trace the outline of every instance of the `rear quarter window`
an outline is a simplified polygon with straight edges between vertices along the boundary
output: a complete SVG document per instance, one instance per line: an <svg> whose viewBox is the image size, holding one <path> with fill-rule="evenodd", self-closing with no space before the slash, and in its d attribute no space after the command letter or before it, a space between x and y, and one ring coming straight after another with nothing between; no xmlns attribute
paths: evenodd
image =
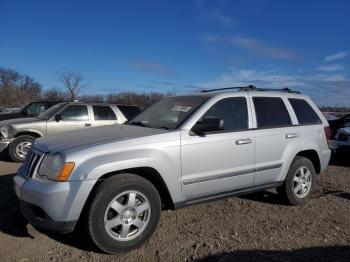
<svg viewBox="0 0 350 262"><path fill-rule="evenodd" d="M295 113L298 120L299 124L303 125L316 124L321 124L322 122L318 115L317 114L307 101L303 99L297 99L292 98L288 99Z"/></svg>
<svg viewBox="0 0 350 262"><path fill-rule="evenodd" d="M291 119L288 111L283 100L279 97L253 97L253 101L255 109L257 124L257 128L275 128L289 126L291 125Z"/></svg>

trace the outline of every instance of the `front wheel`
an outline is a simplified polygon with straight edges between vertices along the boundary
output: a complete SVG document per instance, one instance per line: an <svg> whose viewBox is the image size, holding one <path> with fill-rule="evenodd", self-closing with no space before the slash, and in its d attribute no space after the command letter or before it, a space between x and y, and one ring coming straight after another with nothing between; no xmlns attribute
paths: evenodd
<svg viewBox="0 0 350 262"><path fill-rule="evenodd" d="M21 163L22 162L24 162L25 158L35 139L35 137L27 135L17 137L13 142L10 143L9 150L9 155L13 161Z"/></svg>
<svg viewBox="0 0 350 262"><path fill-rule="evenodd" d="M302 205L306 203L311 196L316 186L316 180L315 169L313 163L308 159L304 157L296 157L293 162L289 170L285 181L283 185L277 189L278 194L287 202L292 205Z"/></svg>
<svg viewBox="0 0 350 262"><path fill-rule="evenodd" d="M97 189L87 214L87 227L89 235L98 248L107 253L114 253L132 250L138 247L151 237L158 225L161 211L161 201L157 189L147 180L134 174L120 174L107 179L99 185Z"/></svg>

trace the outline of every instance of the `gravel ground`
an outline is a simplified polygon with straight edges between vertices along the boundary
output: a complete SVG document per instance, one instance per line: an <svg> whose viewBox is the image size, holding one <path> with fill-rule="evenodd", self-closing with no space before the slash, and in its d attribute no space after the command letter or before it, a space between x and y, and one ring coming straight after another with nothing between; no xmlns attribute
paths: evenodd
<svg viewBox="0 0 350 262"><path fill-rule="evenodd" d="M42 231L34 228L26 222L19 212L18 203L12 188L12 178L20 165L12 163L4 156L0 156L0 261L73 261L77 260L100 261L191 261L350 261L350 159L345 154L341 160L334 161L319 178L317 190L310 202L304 206L296 207L287 206L280 202L273 190L242 197L235 197L224 200L199 205L175 211L163 211L160 227L150 241L140 249L124 254L112 256L101 253L88 241L82 227L71 234L63 235Z"/></svg>

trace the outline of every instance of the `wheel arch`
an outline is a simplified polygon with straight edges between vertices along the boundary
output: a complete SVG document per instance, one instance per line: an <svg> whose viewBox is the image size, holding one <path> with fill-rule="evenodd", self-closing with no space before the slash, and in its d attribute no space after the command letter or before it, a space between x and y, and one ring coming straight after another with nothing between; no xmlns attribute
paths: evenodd
<svg viewBox="0 0 350 262"><path fill-rule="evenodd" d="M14 138L18 138L17 137L26 135L35 137L36 138L42 137L44 135L40 133L35 131L27 130L26 131L22 130L24 131L19 131L19 132L15 134Z"/></svg>
<svg viewBox="0 0 350 262"><path fill-rule="evenodd" d="M164 181L159 172L155 169L151 167L145 167L141 167L124 169L107 173L101 176L97 181L91 191L85 204L83 209L85 210L86 208L92 200L99 184L100 184L106 179L113 176L117 176L118 174L122 174L126 173L131 174L142 177L150 182L154 185L158 192L160 196L162 204L162 209L164 210L175 209L174 203L170 193Z"/></svg>
<svg viewBox="0 0 350 262"><path fill-rule="evenodd" d="M321 170L321 164L319 156L316 150L311 149L309 150L304 150L299 152L296 156L297 157L304 157L308 159L313 163L316 173L316 174L320 174Z"/></svg>

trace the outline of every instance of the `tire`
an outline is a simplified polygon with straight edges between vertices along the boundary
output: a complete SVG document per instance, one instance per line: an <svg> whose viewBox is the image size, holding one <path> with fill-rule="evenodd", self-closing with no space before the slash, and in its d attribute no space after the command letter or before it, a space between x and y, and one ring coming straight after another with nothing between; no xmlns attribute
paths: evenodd
<svg viewBox="0 0 350 262"><path fill-rule="evenodd" d="M138 247L145 243L154 233L158 225L161 211L161 201L157 189L147 180L139 176L131 174L120 174L109 178L104 181L97 187L90 206L87 212L86 223L88 233L91 239L98 248L107 253L111 254L129 251ZM136 199L132 205L132 199ZM149 209L146 209L148 203Z"/></svg>
<svg viewBox="0 0 350 262"><path fill-rule="evenodd" d="M312 162L307 158L298 156L293 161L289 170L286 178L282 186L278 187L277 190L278 195L287 203L294 206L301 205L305 204L310 198L316 187L316 174L314 166ZM308 170L309 174L310 175L306 175ZM304 173L304 179L302 174L302 172Z"/></svg>
<svg viewBox="0 0 350 262"><path fill-rule="evenodd" d="M10 143L9 148L9 155L12 160L19 163L24 162L25 158L27 154L26 152L28 152L32 144L35 139L35 137L27 135L17 137L13 142Z"/></svg>

